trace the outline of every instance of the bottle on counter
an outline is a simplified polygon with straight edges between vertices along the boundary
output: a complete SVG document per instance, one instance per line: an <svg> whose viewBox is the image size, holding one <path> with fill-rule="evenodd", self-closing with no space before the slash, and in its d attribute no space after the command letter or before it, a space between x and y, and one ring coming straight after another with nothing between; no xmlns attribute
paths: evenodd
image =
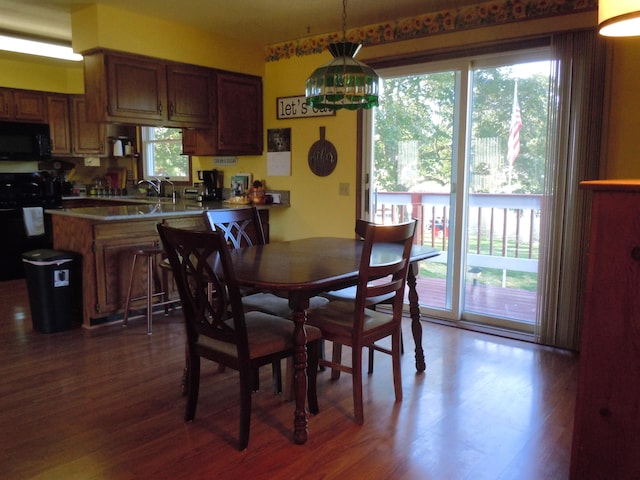
<svg viewBox="0 0 640 480"><path fill-rule="evenodd" d="M249 189L248 196L250 203L257 204L265 204L265 192L263 184L259 179L253 182L251 189Z"/></svg>

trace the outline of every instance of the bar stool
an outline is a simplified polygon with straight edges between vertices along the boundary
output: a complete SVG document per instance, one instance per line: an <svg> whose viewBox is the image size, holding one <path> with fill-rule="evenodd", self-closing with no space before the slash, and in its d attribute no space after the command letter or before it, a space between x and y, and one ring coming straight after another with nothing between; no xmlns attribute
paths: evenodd
<svg viewBox="0 0 640 480"><path fill-rule="evenodd" d="M163 249L159 247L150 247L148 248L142 248L134 251L126 300L124 310L123 323L123 327L128 326L129 314L131 307L131 303L139 300L146 299L147 334L152 335L152 325L153 307L163 305L165 309L165 314L168 314L168 304L173 302L168 300L166 289L166 285L163 285L156 270L156 261L158 256L164 253ZM136 264L139 259L147 259L147 271L146 294L138 297L132 297L134 280L136 269ZM154 297L162 296L162 302L153 302Z"/></svg>

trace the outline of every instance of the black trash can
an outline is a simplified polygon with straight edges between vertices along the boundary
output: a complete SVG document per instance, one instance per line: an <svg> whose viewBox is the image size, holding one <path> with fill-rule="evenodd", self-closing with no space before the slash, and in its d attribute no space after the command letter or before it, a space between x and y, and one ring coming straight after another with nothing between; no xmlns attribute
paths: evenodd
<svg viewBox="0 0 640 480"><path fill-rule="evenodd" d="M29 297L33 328L44 333L52 333L71 329L75 322L81 322L82 316L82 304L80 270L80 257L77 253L44 249L39 249L23 253L22 257Z"/></svg>

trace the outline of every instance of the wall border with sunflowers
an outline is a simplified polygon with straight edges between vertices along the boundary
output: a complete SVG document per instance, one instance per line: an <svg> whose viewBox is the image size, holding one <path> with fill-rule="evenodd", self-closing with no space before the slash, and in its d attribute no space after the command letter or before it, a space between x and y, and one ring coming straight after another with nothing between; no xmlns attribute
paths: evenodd
<svg viewBox="0 0 640 480"><path fill-rule="evenodd" d="M364 46L369 46L424 37L449 32L497 25L537 18L577 13L597 9L597 0L493 0L474 5L445 10L368 26L361 28L349 29L346 33L347 41L360 43ZM342 41L342 31L318 36L314 36L272 45L266 47L266 62L294 57L321 53L328 44Z"/></svg>

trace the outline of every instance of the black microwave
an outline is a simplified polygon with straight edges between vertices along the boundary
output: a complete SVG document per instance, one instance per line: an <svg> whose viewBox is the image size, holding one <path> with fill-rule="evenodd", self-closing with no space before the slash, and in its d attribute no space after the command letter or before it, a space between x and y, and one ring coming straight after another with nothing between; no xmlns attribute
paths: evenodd
<svg viewBox="0 0 640 480"><path fill-rule="evenodd" d="M0 160L33 161L45 160L51 158L51 142L49 124L18 123L20 122L0 122Z"/></svg>

